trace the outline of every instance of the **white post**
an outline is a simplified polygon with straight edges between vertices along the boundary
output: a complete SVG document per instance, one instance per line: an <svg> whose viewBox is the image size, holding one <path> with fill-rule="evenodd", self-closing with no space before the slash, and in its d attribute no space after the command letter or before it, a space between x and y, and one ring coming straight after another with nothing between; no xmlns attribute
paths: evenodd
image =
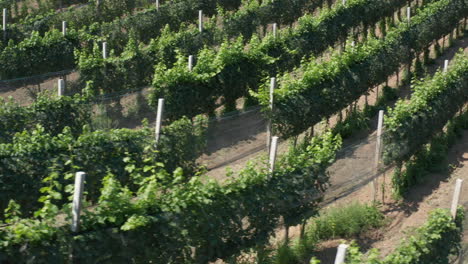
<svg viewBox="0 0 468 264"><path fill-rule="evenodd" d="M6 39L7 33L6 29L7 31L7 10L5 7L3 10L3 36L4 42Z"/></svg>
<svg viewBox="0 0 468 264"><path fill-rule="evenodd" d="M444 63L444 68L443 72L447 72L448 70L448 68L449 60L445 60Z"/></svg>
<svg viewBox="0 0 468 264"><path fill-rule="evenodd" d="M385 111L381 110L379 112L378 121L377 136L376 141L375 160L374 166L375 168L376 173L378 173L379 166L380 162L381 148L381 139L383 123L384 116L384 112ZM375 178L373 180L373 184L374 200L375 202L377 195L377 179Z"/></svg>
<svg viewBox="0 0 468 264"><path fill-rule="evenodd" d="M193 55L189 55L188 60L188 70L191 72L193 69Z"/></svg>
<svg viewBox="0 0 468 264"><path fill-rule="evenodd" d="M202 10L199 10L199 32L202 32L203 30L203 14Z"/></svg>
<svg viewBox="0 0 468 264"><path fill-rule="evenodd" d="M411 7L407 7L407 18L409 24L411 20Z"/></svg>
<svg viewBox="0 0 468 264"><path fill-rule="evenodd" d="M271 147L269 155L269 169L270 175L272 175L274 170L275 166L277 151L278 138L279 137L276 136L272 137Z"/></svg>
<svg viewBox="0 0 468 264"><path fill-rule="evenodd" d="M345 260L347 250L349 246L345 244L340 244L338 247L338 248L334 264L343 264Z"/></svg>
<svg viewBox="0 0 468 264"><path fill-rule="evenodd" d="M270 99L269 106L271 111L273 111L273 104L274 94L274 90L276 87L276 78L274 77L272 77L270 83ZM270 145L272 138L271 139L272 133L272 126L271 119L268 119L267 124L267 132L266 130L267 136L267 151L270 151Z"/></svg>
<svg viewBox="0 0 468 264"><path fill-rule="evenodd" d="M346 0L342 0L342 5L346 5Z"/></svg>
<svg viewBox="0 0 468 264"><path fill-rule="evenodd" d="M272 29L273 31L273 35L275 39L277 36L277 23L273 23Z"/></svg>
<svg viewBox="0 0 468 264"><path fill-rule="evenodd" d="M457 209L461 192L461 188L463 180L457 178L451 206L451 214L454 220L456 217Z"/></svg>
<svg viewBox="0 0 468 264"><path fill-rule="evenodd" d="M159 0L156 0L156 10L159 11L160 3L159 5Z"/></svg>
<svg viewBox="0 0 468 264"><path fill-rule="evenodd" d="M72 224L71 228L72 232L78 232L79 230L79 224L81 209L82 203L82 199L84 187L84 182L86 174L85 172L77 172L75 176L75 181L74 192L72 208Z"/></svg>
<svg viewBox="0 0 468 264"><path fill-rule="evenodd" d="M102 47L103 59L107 59L107 42L103 42L102 45Z"/></svg>
<svg viewBox="0 0 468 264"><path fill-rule="evenodd" d="M162 124L162 120L164 104L164 100L165 99L162 98L158 99L158 104L156 121L155 134L155 140L156 144L157 144L160 138Z"/></svg>
<svg viewBox="0 0 468 264"><path fill-rule="evenodd" d="M67 22L66 21L62 21L62 33L64 37L66 34L66 33L67 27L66 29L67 25Z"/></svg>
<svg viewBox="0 0 468 264"><path fill-rule="evenodd" d="M58 96L60 97L64 95L65 87L65 80L61 78L61 79L58 80Z"/></svg>

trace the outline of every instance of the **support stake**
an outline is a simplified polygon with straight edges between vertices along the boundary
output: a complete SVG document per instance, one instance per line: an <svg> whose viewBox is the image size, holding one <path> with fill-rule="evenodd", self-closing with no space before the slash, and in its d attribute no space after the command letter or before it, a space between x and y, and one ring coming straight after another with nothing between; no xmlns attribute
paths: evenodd
<svg viewBox="0 0 468 264"><path fill-rule="evenodd" d="M383 123L384 115L384 111L380 109L379 113L378 122L377 134L376 143L375 157L375 161L374 165L376 174L377 176L379 168L380 163L381 149L381 139ZM373 183L374 201L376 201L378 183L377 185L377 180L376 176L373 180Z"/></svg>
<svg viewBox="0 0 468 264"><path fill-rule="evenodd" d="M61 78L61 79L58 80L58 96L60 97L64 96L65 90L65 80Z"/></svg>
<svg viewBox="0 0 468 264"><path fill-rule="evenodd" d="M107 42L103 42L102 45L103 59L107 59L108 56L107 51Z"/></svg>
<svg viewBox="0 0 468 264"><path fill-rule="evenodd" d="M84 187L84 181L86 176L86 172L77 172L75 176L75 183L73 200L72 209L72 224L71 228L72 232L78 232L79 230L81 208L82 206L82 199Z"/></svg>
<svg viewBox="0 0 468 264"><path fill-rule="evenodd" d="M274 77L272 77L270 81L270 101L269 103L270 111L273 111L274 90L276 87L276 78ZM269 153L270 149L270 145L272 138L271 139L272 133L272 126L271 119L268 119L267 124L267 132L266 130L267 136L267 150Z"/></svg>
<svg viewBox="0 0 468 264"><path fill-rule="evenodd" d="M457 209L461 192L461 189L463 180L457 178L451 206L451 214L453 219L457 218L456 217Z"/></svg>
<svg viewBox="0 0 468 264"><path fill-rule="evenodd" d="M5 7L3 10L3 25L2 23L3 27L3 40L6 41L7 35L7 10Z"/></svg>
<svg viewBox="0 0 468 264"><path fill-rule="evenodd" d="M407 20L409 24L411 21L411 7L407 7Z"/></svg>
<svg viewBox="0 0 468 264"><path fill-rule="evenodd" d="M63 36L66 36L67 26L67 22L66 21L62 21L62 32Z"/></svg>
<svg viewBox="0 0 468 264"><path fill-rule="evenodd" d="M340 244L338 247L338 248L334 264L342 264L344 263L347 251L347 250L349 246L345 244Z"/></svg>
<svg viewBox="0 0 468 264"><path fill-rule="evenodd" d="M193 55L189 55L188 60L188 70L191 72L193 69Z"/></svg>
<svg viewBox="0 0 468 264"><path fill-rule="evenodd" d="M269 155L269 167L270 177L272 176L274 171L276 159L277 151L278 138L279 137L276 136L272 137L271 148Z"/></svg>
<svg viewBox="0 0 468 264"><path fill-rule="evenodd" d="M203 32L203 14L202 10L199 10L199 31L200 33Z"/></svg>
<svg viewBox="0 0 468 264"><path fill-rule="evenodd" d="M164 107L164 100L165 99L162 98L158 99L158 104L156 121L155 134L155 139L156 145L159 141L161 132L162 122L163 113Z"/></svg>

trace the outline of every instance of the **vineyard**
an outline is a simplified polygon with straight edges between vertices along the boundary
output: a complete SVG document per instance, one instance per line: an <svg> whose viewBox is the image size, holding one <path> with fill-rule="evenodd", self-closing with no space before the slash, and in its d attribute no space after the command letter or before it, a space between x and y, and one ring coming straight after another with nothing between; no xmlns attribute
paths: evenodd
<svg viewBox="0 0 468 264"><path fill-rule="evenodd" d="M468 109L468 0L61 0L0 0L2 15L2 35L0 39L0 263L234 263L283 264L336 263L429 264L468 263L468 222L465 211L468 201Z"/></svg>

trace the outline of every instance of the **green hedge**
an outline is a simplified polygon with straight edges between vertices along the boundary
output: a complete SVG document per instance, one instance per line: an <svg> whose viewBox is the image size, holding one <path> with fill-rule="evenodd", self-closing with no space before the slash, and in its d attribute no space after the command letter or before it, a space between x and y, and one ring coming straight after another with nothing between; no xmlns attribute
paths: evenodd
<svg viewBox="0 0 468 264"><path fill-rule="evenodd" d="M393 161L400 162L407 160L435 135L442 131L447 122L465 105L468 100L468 58L465 54L460 53L451 64L447 73L440 71L436 73L434 77L429 77L422 81L415 81L412 86L413 92L410 100L399 100L393 109L389 109L385 121L386 127L384 137L384 160L387 164Z"/></svg>
<svg viewBox="0 0 468 264"><path fill-rule="evenodd" d="M0 65L0 79L10 79L25 76L36 75L42 73L52 72L74 68L75 63L73 54L74 48L78 46L78 37L76 32L70 31L68 35L64 37L60 31L56 30L52 30L41 37L38 32L33 32L31 36L16 45L11 41L0 53L0 61L3 61Z"/></svg>
<svg viewBox="0 0 468 264"><path fill-rule="evenodd" d="M269 94L267 89L262 90L258 96L267 113L271 118L277 132L287 136L297 135L319 121L336 113L350 104L371 88L384 82L399 69L402 64L409 63L411 54L419 54L434 41L451 32L462 18L466 16L468 4L466 0L443 0L430 4L411 18L411 23L400 23L396 29L390 31L383 40L370 39L362 45L358 45L355 49L350 48L342 54L334 56L329 61L321 63L313 60L305 63L301 68L294 72L286 74L278 80L279 86L274 92L275 103L274 112L268 111L269 99ZM291 78L297 75L302 78Z"/></svg>
<svg viewBox="0 0 468 264"><path fill-rule="evenodd" d="M205 14L212 15L217 12L218 0L182 0L163 4L158 12L154 7L130 16L120 17L121 15L131 12L136 4L134 0L123 1L119 0L103 1L99 12L94 3L67 13L68 17L58 16L47 17L52 21L35 21L33 28L29 28L24 32L16 30L13 25L8 31L12 39L4 50L2 60L6 62L4 69L0 71L0 79L8 79L74 68L75 64L73 55L74 49L87 49L90 43L99 43L104 39L109 43L109 47L120 52L128 41L129 32L146 42L157 36L167 24L176 29L184 23L197 19L199 9L204 10ZM65 38L53 28L60 28L63 20L68 22L68 34ZM57 49L38 40L45 40L54 39L56 43L61 42L62 49ZM239 4L239 0L221 1L230 8ZM29 49L42 51L36 54L29 53ZM70 43L63 43L72 36L75 40ZM40 24L45 22L48 26ZM46 35L41 38L41 34Z"/></svg>
<svg viewBox="0 0 468 264"><path fill-rule="evenodd" d="M207 126L205 118L198 118L194 123L185 117L163 128L163 135L155 152L153 131L148 128L137 130L122 129L90 132L86 127L77 138L68 127L60 134L53 136L45 132L44 128L39 126L36 130L22 132L14 136L11 143L0 144L0 176L1 188L0 210L5 209L9 200L13 199L23 207L23 211L28 215L38 207L37 199L39 198L41 188L48 184L43 181L52 173L58 174L60 185L72 184L73 171L85 170L89 175L87 184L88 198L92 201L97 201L102 179L106 174L110 172L116 175L122 183L128 184L132 181L127 170L130 165L124 157L132 158L139 164L148 159L161 163L165 163L169 172L181 166L187 175L193 173L197 167L195 160L200 156L205 146L205 133ZM131 184L130 189L135 187Z"/></svg>
<svg viewBox="0 0 468 264"><path fill-rule="evenodd" d="M172 186L166 184L162 190L157 181L165 175L161 170L146 179L137 194L137 199L132 199L132 194L111 175L105 178L101 197L97 206L91 211L85 212L82 218L83 230L75 236L69 233L69 226L58 227L50 224L55 222L55 216L47 217L41 220L11 218L7 220L13 224L0 229L0 261L23 262L30 260L41 262L66 262L72 252L73 258L79 262L101 261L116 263L134 262L139 263L204 263L228 256L267 240L274 232L280 217L283 216L288 224L298 223L303 216L316 210L322 193L328 184L326 169L333 161L336 152L342 140L327 132L323 136L301 145L279 160L273 177L269 177L269 172L263 165L257 167L249 166L237 176L221 186L213 181L202 183L197 176L181 185L179 177L174 177Z"/></svg>
<svg viewBox="0 0 468 264"><path fill-rule="evenodd" d="M281 18L287 14L290 19L295 20L308 10L313 10L318 2L309 3L303 0L285 1L267 1L260 5L255 1L246 1L239 11L231 13L225 12L218 14L217 18L211 20L204 25L204 31L201 35L195 25L172 25L157 29L160 34L150 31L155 30L154 23L149 23L149 30L143 28L133 29L128 28L120 33L115 34L116 30L111 30L112 34L103 34L111 36L107 40L114 49L118 52L125 46L123 54L103 61L99 47L91 52L85 50L77 54L78 65L82 81L92 81L99 92L105 93L117 90L135 89L151 84L151 80L154 73L152 69L154 64L164 63L165 67L171 67L177 60L177 52L186 55L191 54L195 55L205 46L211 47L221 45L225 39L230 39L236 37L240 34L244 35L244 39L249 38L260 24L264 26L272 22L277 18L282 22L286 22L286 18ZM159 38L151 40L148 48L138 48L144 43L159 34ZM283 10L282 15L274 15L278 9ZM223 25L219 28L217 20L223 20ZM246 19L250 16L255 17L255 20ZM245 89L236 93L245 94ZM245 62L242 57L236 60ZM246 23L240 27L238 23ZM237 91L237 87L229 91ZM134 25L139 23L131 23L128 25ZM127 67L123 65L130 65L133 67ZM233 66L238 67L238 63ZM229 45L228 41L225 45Z"/></svg>
<svg viewBox="0 0 468 264"><path fill-rule="evenodd" d="M448 211L449 210L437 209L432 211L427 222L421 227L416 230L414 235L405 241L383 260L379 260L376 251L367 257L363 256L356 247L351 248L346 259L346 264L361 264L365 263L382 264L445 264L452 263L449 258L451 254L458 254L463 233L464 209L458 209L456 218L454 221Z"/></svg>
<svg viewBox="0 0 468 264"><path fill-rule="evenodd" d="M48 96L40 95L31 106L24 107L19 105L13 101L0 98L0 143L7 143L11 141L15 133L35 128L36 125L41 125L48 134L56 135L62 132L65 126L69 127L73 135L78 136L82 131L83 126L90 123L91 119L91 110L87 100L81 96L69 97L65 96L57 99L52 99Z"/></svg>
<svg viewBox="0 0 468 264"><path fill-rule="evenodd" d="M367 25L375 24L378 20L395 11L406 3L406 1L381 1L355 0L348 2L347 6L338 5L334 8L322 11L320 16L304 15L299 21L299 25L291 30L282 30L279 37L275 39L270 35L260 41L256 36L247 45L248 49L241 45L239 40L222 42L220 50L215 52L208 48L201 49L198 53L196 65L193 72L187 72L186 54L184 49L178 57L178 61L173 65L170 59L169 63L164 60L156 66L153 83L154 89L149 101L156 107L157 98L163 97L167 99L167 112L170 117L175 118L181 115L193 115L212 111L218 98L222 97L228 111L234 109L236 99L248 95L248 89L256 90L263 79L277 72L283 72L299 65L303 57L321 52L338 41L346 38L350 30L358 27L362 24ZM199 98L193 104L193 98Z"/></svg>

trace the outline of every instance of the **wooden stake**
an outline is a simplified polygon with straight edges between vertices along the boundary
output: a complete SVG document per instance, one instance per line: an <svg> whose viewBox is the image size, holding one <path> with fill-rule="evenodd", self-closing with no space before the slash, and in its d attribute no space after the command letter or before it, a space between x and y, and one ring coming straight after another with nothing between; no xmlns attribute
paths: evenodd
<svg viewBox="0 0 468 264"><path fill-rule="evenodd" d="M277 151L278 138L279 137L276 136L272 137L271 148L269 155L269 167L270 177L271 177L274 171L276 159Z"/></svg>
<svg viewBox="0 0 468 264"><path fill-rule="evenodd" d="M276 78L274 77L272 77L270 81L270 101L269 103L270 111L273 111L274 90L276 87ZM269 118L267 122L267 132L266 130L267 138L267 150L269 153L270 149L270 145L272 138L271 139L272 133L272 127L271 118Z"/></svg>
<svg viewBox="0 0 468 264"><path fill-rule="evenodd" d="M75 181L74 192L72 208L72 222L71 231L74 232L78 232L79 230L81 208L82 206L82 199L84 187L84 182L86 174L85 172L77 172L75 176Z"/></svg>
<svg viewBox="0 0 468 264"><path fill-rule="evenodd" d="M338 248L334 264L343 264L345 261L346 253L349 246L345 244L340 244Z"/></svg>
<svg viewBox="0 0 468 264"><path fill-rule="evenodd" d="M65 80L63 79L59 79L58 82L58 96L60 97L64 96L65 88Z"/></svg>
<svg viewBox="0 0 468 264"><path fill-rule="evenodd" d="M164 105L164 100L165 99L161 98L159 99L158 100L158 104L156 121L155 134L155 139L156 145L159 141L161 132L163 113Z"/></svg>
<svg viewBox="0 0 468 264"><path fill-rule="evenodd" d="M455 219L456 218L457 210L458 205L461 192L461 188L463 180L457 178L451 206L451 214L453 219Z"/></svg>

